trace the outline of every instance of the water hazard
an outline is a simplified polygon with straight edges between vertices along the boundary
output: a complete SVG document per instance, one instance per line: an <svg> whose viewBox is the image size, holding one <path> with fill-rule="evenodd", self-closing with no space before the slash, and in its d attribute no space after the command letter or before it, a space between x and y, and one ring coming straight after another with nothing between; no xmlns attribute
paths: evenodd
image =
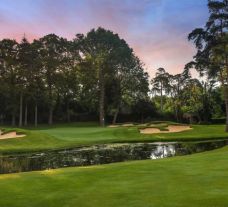
<svg viewBox="0 0 228 207"><path fill-rule="evenodd" d="M96 145L88 147L79 147L71 149L57 150L42 152L32 153L28 153L16 155L0 156L0 174L9 173L24 172L29 171L42 170L53 169L65 167L80 166L84 166L104 164L134 160L159 159L163 158L190 154L207 151L223 147L223 146L228 145L228 140L223 140L221 141L193 142L189 143L176 143L172 142L166 143L134 143L114 144Z"/></svg>

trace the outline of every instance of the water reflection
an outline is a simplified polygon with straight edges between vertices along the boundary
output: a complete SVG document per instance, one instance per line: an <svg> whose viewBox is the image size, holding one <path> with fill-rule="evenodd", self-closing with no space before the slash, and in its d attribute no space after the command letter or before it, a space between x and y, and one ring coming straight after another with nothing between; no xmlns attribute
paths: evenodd
<svg viewBox="0 0 228 207"><path fill-rule="evenodd" d="M205 142L183 143L137 143L115 144L97 145L89 147L80 147L72 149L59 150L35 153L29 153L17 155L4 156L0 156L0 173L10 173L30 171L39 170L54 169L63 167L92 165L103 164L133 160L158 159L180 155L184 155L211 150L222 147L227 145L227 141L221 141Z"/></svg>
<svg viewBox="0 0 228 207"><path fill-rule="evenodd" d="M153 159L159 159L169 157L175 156L176 152L175 145L169 144L171 145L158 145L156 149L151 152L151 154L150 158Z"/></svg>

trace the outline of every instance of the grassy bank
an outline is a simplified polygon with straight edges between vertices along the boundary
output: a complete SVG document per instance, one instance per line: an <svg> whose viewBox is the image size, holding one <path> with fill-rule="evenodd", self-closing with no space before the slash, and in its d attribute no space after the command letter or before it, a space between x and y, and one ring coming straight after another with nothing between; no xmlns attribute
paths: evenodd
<svg viewBox="0 0 228 207"><path fill-rule="evenodd" d="M227 160L228 154L228 147L213 151L182 157L178 157L160 160L150 161L138 161L90 167L73 168L69 168L39 172L34 172L6 175L0 175L1 190L0 193L0 206L15 207L38 207L42 206L55 207L71 207L75 206L86 207L140 207L144 206L149 207L178 207L182 206L189 207L223 207L227 206L228 200L228 164Z"/></svg>
<svg viewBox="0 0 228 207"><path fill-rule="evenodd" d="M13 139L0 140L0 153L12 153L30 151L34 151L78 146L104 143L125 142L138 142L161 141L193 141L198 140L221 139L227 138L228 134L224 132L224 125L195 125L192 130L176 133L158 134L154 134L150 135L140 134L138 127L134 126L134 127L103 128L94 123L77 123L71 124L55 125L51 127L47 126L42 126L37 129L30 128L24 129L15 129L18 131L27 135L26 137ZM10 128L4 128L7 130L13 130Z"/></svg>

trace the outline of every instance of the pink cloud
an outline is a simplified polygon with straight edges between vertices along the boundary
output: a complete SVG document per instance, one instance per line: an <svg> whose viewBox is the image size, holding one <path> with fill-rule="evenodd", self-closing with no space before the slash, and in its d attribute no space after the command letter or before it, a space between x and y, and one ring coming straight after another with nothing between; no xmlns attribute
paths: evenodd
<svg viewBox="0 0 228 207"><path fill-rule="evenodd" d="M146 65L147 70L152 77L155 73L155 70L159 67L164 67L171 73L180 73L183 69L185 64L192 59L194 53L194 49L191 44L187 42L187 33L181 29L171 26L172 22L170 20L167 27L167 19L162 18L157 24L153 18L149 19L149 23L145 21L145 16L157 11L159 7L163 4L163 0L155 0L151 1L147 0L134 1L126 0L86 0L82 1L40 0L33 13L26 19L21 19L16 16L13 19L13 14L8 14L5 12L1 12L0 17L1 30L0 33L0 38L10 38L20 40L24 33L31 41L49 33L55 33L68 39L72 39L76 33L86 33L91 29L100 26L110 29L117 33L128 42L135 52ZM22 10L18 13L25 11Z"/></svg>

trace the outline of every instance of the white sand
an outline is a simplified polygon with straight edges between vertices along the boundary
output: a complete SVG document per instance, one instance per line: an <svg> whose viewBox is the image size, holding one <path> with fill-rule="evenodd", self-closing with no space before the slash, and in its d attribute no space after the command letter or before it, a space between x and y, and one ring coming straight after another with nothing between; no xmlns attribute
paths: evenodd
<svg viewBox="0 0 228 207"><path fill-rule="evenodd" d="M181 126L175 125L171 125L167 127L168 131L160 131L159 129L155 128L148 128L140 130L140 133L145 134L154 134L161 133L159 134L170 133L180 132L185 131L193 129L189 127L191 126Z"/></svg>
<svg viewBox="0 0 228 207"><path fill-rule="evenodd" d="M107 127L112 128L116 128L120 126L118 125L110 125Z"/></svg>
<svg viewBox="0 0 228 207"><path fill-rule="evenodd" d="M131 123L127 124L115 125L110 125L107 127L111 128L124 127L131 127L135 125Z"/></svg>
<svg viewBox="0 0 228 207"><path fill-rule="evenodd" d="M127 124L124 124L120 126L127 127L131 127L135 125L131 123Z"/></svg>
<svg viewBox="0 0 228 207"><path fill-rule="evenodd" d="M22 134L20 135L19 135L15 132L11 132L4 134L3 135L1 130L0 133L0 141L1 139L5 139L18 138L26 136Z"/></svg>

